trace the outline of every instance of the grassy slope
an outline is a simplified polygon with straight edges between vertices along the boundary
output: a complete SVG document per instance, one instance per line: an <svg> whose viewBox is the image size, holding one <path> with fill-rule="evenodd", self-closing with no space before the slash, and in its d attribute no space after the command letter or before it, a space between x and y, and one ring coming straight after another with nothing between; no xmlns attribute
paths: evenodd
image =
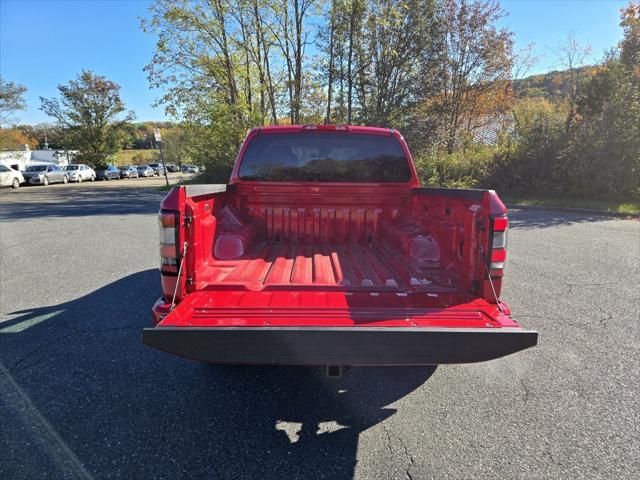
<svg viewBox="0 0 640 480"><path fill-rule="evenodd" d="M159 154L156 150L146 149L139 150L122 150L116 155L115 164L119 166L120 165L124 165L144 163L154 163L156 160L159 161ZM139 161L132 160L135 155L143 155L143 160Z"/></svg>
<svg viewBox="0 0 640 480"><path fill-rule="evenodd" d="M538 206L577 208L623 213L634 214L640 212L640 201L631 199L627 201L623 201L601 200L596 198L584 199L562 198L555 197L537 198L526 196L524 197L520 196L502 195L501 197L505 203Z"/></svg>

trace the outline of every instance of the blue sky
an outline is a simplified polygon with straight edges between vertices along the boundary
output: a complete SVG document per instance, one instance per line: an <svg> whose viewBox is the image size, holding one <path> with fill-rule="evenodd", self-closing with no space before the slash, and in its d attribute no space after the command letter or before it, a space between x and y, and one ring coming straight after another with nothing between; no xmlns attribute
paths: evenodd
<svg viewBox="0 0 640 480"><path fill-rule="evenodd" d="M154 38L140 31L138 18L146 15L149 0L0 0L0 73L5 79L24 84L29 89L26 97L28 108L16 116L23 123L36 123L49 120L38 108L40 96L49 97L57 95L56 86L73 78L83 69L88 69L114 80L122 86L122 96L128 108L134 110L139 121L165 119L163 109L151 107L160 92L149 90L143 68L153 54ZM515 33L516 49L524 47L532 42L536 44L536 52L543 57L531 74L551 70L558 64L552 50L573 31L579 42L592 46L591 62L598 61L606 49L613 47L623 35L619 27L619 10L627 1L502 0L501 5L509 14L501 23Z"/></svg>

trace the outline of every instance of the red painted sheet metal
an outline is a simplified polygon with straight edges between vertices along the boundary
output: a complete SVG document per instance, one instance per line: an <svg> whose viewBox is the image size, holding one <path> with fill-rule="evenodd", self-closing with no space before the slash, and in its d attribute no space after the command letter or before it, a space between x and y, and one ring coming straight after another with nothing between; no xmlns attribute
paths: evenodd
<svg viewBox="0 0 640 480"><path fill-rule="evenodd" d="M466 328L492 328L515 327L520 326L495 307L479 299L466 298L467 302L461 302L465 297L458 294L412 294L405 296L389 293L372 294L364 293L301 291L274 292L230 291L217 290L196 292L187 296L171 313L161 321L160 326L234 327L251 326L396 326Z"/></svg>
<svg viewBox="0 0 640 480"><path fill-rule="evenodd" d="M441 291L445 290L454 291L462 289L453 273L429 263L420 264L405 257L385 244L366 245L354 244L289 244L264 242L254 246L249 254L239 260L214 260L206 267L208 271L199 273L206 278L213 278L215 285L241 285L251 289L262 289L266 287L316 286L343 287L342 289L376 291L388 290L395 291L420 290Z"/></svg>
<svg viewBox="0 0 640 480"><path fill-rule="evenodd" d="M380 238L383 209L374 207L314 207L310 208L302 207L268 206L255 205L248 208L248 214L253 218L260 219L265 229L266 238L270 240L277 238L285 242L303 243L310 242L357 243L366 241L367 237Z"/></svg>

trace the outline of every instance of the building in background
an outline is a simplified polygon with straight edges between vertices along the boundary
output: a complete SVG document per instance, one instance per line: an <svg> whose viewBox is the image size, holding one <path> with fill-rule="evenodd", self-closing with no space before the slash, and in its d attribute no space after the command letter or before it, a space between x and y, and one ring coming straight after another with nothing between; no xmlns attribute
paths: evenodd
<svg viewBox="0 0 640 480"><path fill-rule="evenodd" d="M52 163L60 166L65 166L73 162L74 157L78 154L78 151L72 150L56 150L46 149L38 150L30 150L29 145L24 145L22 149L18 150L0 151L0 164L4 165L17 170L24 171L28 165L50 164Z"/></svg>

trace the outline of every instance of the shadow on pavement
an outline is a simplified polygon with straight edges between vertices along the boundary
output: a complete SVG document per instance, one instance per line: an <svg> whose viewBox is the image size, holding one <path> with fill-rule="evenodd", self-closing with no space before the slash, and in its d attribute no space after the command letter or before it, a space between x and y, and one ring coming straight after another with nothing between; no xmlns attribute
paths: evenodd
<svg viewBox="0 0 640 480"><path fill-rule="evenodd" d="M159 203L165 194L151 187L98 186L84 185L77 187L59 186L61 188L25 187L23 191L4 194L0 202L0 219L5 220L75 217L103 215L121 215L157 212Z"/></svg>
<svg viewBox="0 0 640 480"><path fill-rule="evenodd" d="M514 210L508 212L510 228L526 229L529 228L542 228L583 223L590 223L616 220L611 216L576 213L570 213L551 210Z"/></svg>
<svg viewBox="0 0 640 480"><path fill-rule="evenodd" d="M140 329L150 324L150 309L159 287L156 269L133 274L78 299L59 305L12 313L17 316L0 325L0 423L5 431L0 437L0 470L2 478L82 476L131 478L174 477L203 478L352 478L355 467L359 433L395 414L396 410L387 406L426 383L436 367L392 368L354 368L340 380L329 380L312 368L282 367L208 366L186 361L153 350L141 344Z"/></svg>

